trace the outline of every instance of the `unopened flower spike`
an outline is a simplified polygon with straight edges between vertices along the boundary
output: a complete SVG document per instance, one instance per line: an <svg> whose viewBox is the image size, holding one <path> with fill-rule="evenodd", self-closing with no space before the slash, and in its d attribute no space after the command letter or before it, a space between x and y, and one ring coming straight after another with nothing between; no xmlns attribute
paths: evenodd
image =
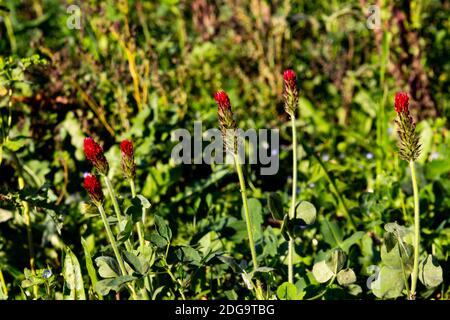
<svg viewBox="0 0 450 320"><path fill-rule="evenodd" d="M122 161L121 163L123 172L126 178L130 179L134 179L136 167L134 157L134 148L132 142L126 139L121 142L120 147L122 157Z"/></svg>
<svg viewBox="0 0 450 320"><path fill-rule="evenodd" d="M407 93L403 92L398 92L395 97L394 106L397 116L396 121L398 134L400 139L399 146L399 153L401 158L409 162L414 161L419 157L421 150L421 146L419 142L419 137L415 130L416 126L412 117L409 111L409 98Z"/></svg>
<svg viewBox="0 0 450 320"><path fill-rule="evenodd" d="M84 176L84 187L88 193L92 201L97 207L103 204L104 197L101 185L99 181L94 175L88 174Z"/></svg>
<svg viewBox="0 0 450 320"><path fill-rule="evenodd" d="M284 95L285 111L291 116L295 116L295 112L298 104L298 99L297 80L296 75L294 71L290 69L285 71L283 76L284 80Z"/></svg>
<svg viewBox="0 0 450 320"><path fill-rule="evenodd" d="M107 175L109 169L109 165L107 160L104 155L103 148L91 138L89 137L84 139L84 152L86 157L102 175Z"/></svg>
<svg viewBox="0 0 450 320"><path fill-rule="evenodd" d="M236 153L237 148L236 127L236 123L233 118L233 114L231 106L230 100L226 92L221 90L215 93L214 97L216 102L218 106L218 116L219 120L220 128L224 141L224 145L231 153Z"/></svg>

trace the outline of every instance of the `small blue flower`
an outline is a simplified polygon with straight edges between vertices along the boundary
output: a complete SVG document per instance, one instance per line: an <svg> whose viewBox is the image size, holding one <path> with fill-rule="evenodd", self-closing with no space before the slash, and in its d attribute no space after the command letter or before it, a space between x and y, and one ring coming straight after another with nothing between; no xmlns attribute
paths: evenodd
<svg viewBox="0 0 450 320"><path fill-rule="evenodd" d="M42 275L44 279L49 279L52 275L52 271L48 269L46 269L44 270Z"/></svg>
<svg viewBox="0 0 450 320"><path fill-rule="evenodd" d="M371 159L373 159L374 155L373 154L369 152L369 153L366 154L366 158L370 160Z"/></svg>

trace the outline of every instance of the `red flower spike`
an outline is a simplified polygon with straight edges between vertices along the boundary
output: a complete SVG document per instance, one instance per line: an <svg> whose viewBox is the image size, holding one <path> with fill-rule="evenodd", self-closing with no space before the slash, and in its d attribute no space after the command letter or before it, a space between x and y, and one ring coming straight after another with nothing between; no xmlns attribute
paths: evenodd
<svg viewBox="0 0 450 320"><path fill-rule="evenodd" d="M284 81L284 98L285 110L291 117L295 117L295 113L298 103L298 99L297 80L296 75L294 71L290 69L284 71L283 77Z"/></svg>
<svg viewBox="0 0 450 320"><path fill-rule="evenodd" d="M286 90L291 90L292 92L295 88L296 90L296 83L297 81L295 72L291 69L289 69L284 71L284 76L283 74Z"/></svg>
<svg viewBox="0 0 450 320"><path fill-rule="evenodd" d="M120 147L121 152L122 156L122 169L125 176L129 179L134 179L135 175L135 167L136 167L134 159L134 148L132 142L126 139L121 142Z"/></svg>
<svg viewBox="0 0 450 320"><path fill-rule="evenodd" d="M132 158L134 155L134 150L133 145L131 141L126 139L127 140L123 140L120 145L120 149L122 153L122 155L128 157L128 158Z"/></svg>
<svg viewBox="0 0 450 320"><path fill-rule="evenodd" d="M395 104L394 102L395 107L395 111L398 113L404 113L409 111L409 98L407 93L403 92L398 92L395 96Z"/></svg>
<svg viewBox="0 0 450 320"><path fill-rule="evenodd" d="M412 117L409 110L409 98L407 92L398 92L395 96L394 105L397 116L396 121L399 138L399 154L402 159L408 161L415 161L419 156L421 152L421 146L419 136L415 130L416 126Z"/></svg>
<svg viewBox="0 0 450 320"><path fill-rule="evenodd" d="M218 106L218 117L221 131L225 148L232 152L232 153L236 153L237 148L236 127L236 123L233 118L233 114L231 105L230 100L226 92L222 90L215 93L214 98Z"/></svg>
<svg viewBox="0 0 450 320"><path fill-rule="evenodd" d="M100 183L94 175L88 174L87 174L84 179L84 187L87 191L90 197L94 204L98 206L102 204L104 198L101 185Z"/></svg>
<svg viewBox="0 0 450 320"><path fill-rule="evenodd" d="M89 137L84 139L84 152L86 157L96 168L101 174L106 175L109 169L109 165L104 155L103 149L99 144L95 142L95 140Z"/></svg>
<svg viewBox="0 0 450 320"><path fill-rule="evenodd" d="M222 90L219 91L214 94L214 97L219 108L220 109L225 110L223 109L227 109L231 110L231 105L230 100L226 92Z"/></svg>

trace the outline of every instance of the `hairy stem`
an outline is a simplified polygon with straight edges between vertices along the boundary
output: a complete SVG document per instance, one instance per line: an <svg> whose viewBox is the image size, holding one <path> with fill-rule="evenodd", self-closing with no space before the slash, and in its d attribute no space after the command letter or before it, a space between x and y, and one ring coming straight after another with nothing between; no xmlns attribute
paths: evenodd
<svg viewBox="0 0 450 320"><path fill-rule="evenodd" d="M102 219L107 235L108 239L110 243L114 253L120 269L122 275L126 275L128 274L125 267L124 262L121 256L116 243L114 236L112 232L109 224L107 220L106 214L102 205L98 205L98 210ZM134 300L138 300L137 299L136 293L132 285L128 284L128 287L130 290Z"/></svg>
<svg viewBox="0 0 450 320"><path fill-rule="evenodd" d="M145 247L144 230L142 221L138 221L136 225L141 251L143 254ZM145 276L144 280L145 286L141 291L142 295L145 300L149 300L149 297L146 288L150 288L149 276ZM135 199L136 195L135 184L133 179L129 179L130 187L133 199L134 197Z"/></svg>
<svg viewBox="0 0 450 320"><path fill-rule="evenodd" d="M144 229L142 220L138 222L137 222L136 226L139 242L141 249L144 249L145 245L144 233ZM136 197L135 182L131 179L129 179L130 187L133 199L134 198Z"/></svg>
<svg viewBox="0 0 450 320"><path fill-rule="evenodd" d="M249 240L249 245L250 247L254 272L258 268L257 259L254 241L253 234L253 227L249 212L245 182L240 162L237 154L234 154L235 165L239 180L244 210L244 212ZM264 299L261 285L258 280L257 282L255 291L257 299L260 300Z"/></svg>
<svg viewBox="0 0 450 320"><path fill-rule="evenodd" d="M111 200L113 204L114 210L116 214L118 221L119 225L123 224L122 223L122 216L120 208L118 204L116 196L113 188L109 179L106 175L103 175L104 180L108 190ZM125 242L125 244L127 251L132 251L133 248L129 239Z"/></svg>
<svg viewBox="0 0 450 320"><path fill-rule="evenodd" d="M294 115L291 116L292 134L293 161L293 171L292 178L293 176L292 185L292 191L290 213L290 217L292 220L295 216L296 197L297 189L297 136L295 120L296 120ZM293 266L294 244L294 239L289 235L288 250L288 279L289 283L293 283Z"/></svg>
<svg viewBox="0 0 450 320"><path fill-rule="evenodd" d="M411 277L411 290L409 298L410 300L414 300L416 295L416 289L418 273L419 261L419 256L420 234L420 222L419 201L419 197L417 181L415 169L414 161L410 161L409 164L411 173L412 185L413 187L414 205L414 260L413 269Z"/></svg>
<svg viewBox="0 0 450 320"><path fill-rule="evenodd" d="M252 259L253 265L253 270L256 270L258 266L257 263L257 259L254 241L253 234L253 228L248 207L247 196L245 182L240 162L236 153L234 157L236 169L238 175L240 186L243 204L246 223L249 240L249 244L251 252Z"/></svg>

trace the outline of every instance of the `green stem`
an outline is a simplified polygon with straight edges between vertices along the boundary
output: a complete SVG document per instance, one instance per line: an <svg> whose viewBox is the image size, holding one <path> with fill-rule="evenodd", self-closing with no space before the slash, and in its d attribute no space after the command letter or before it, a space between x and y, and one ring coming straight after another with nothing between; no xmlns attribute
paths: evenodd
<svg viewBox="0 0 450 320"><path fill-rule="evenodd" d="M143 229L143 225L142 221L138 221L136 226L138 235L141 252L144 253L145 245L144 233ZM141 291L142 295L145 300L149 300L149 297L146 288L150 288L149 277L145 275L144 280L145 286ZM133 179L129 179L129 180L132 196L134 198L136 197L136 193L135 184Z"/></svg>
<svg viewBox="0 0 450 320"><path fill-rule="evenodd" d="M104 180L108 190L111 200L113 204L114 210L116 214L118 221L119 225L123 224L122 223L122 216L120 208L118 204L116 196L113 188L109 179L106 175L103 175ZM129 239L125 242L125 246L127 250L131 252L133 248Z"/></svg>
<svg viewBox="0 0 450 320"><path fill-rule="evenodd" d="M413 189L414 203L414 235L415 233L414 242L414 260L411 283L411 290L409 298L410 300L414 300L416 295L416 289L418 273L419 259L420 232L420 223L419 200L419 195L416 175L414 161L410 161L409 164L411 172L411 176Z"/></svg>
<svg viewBox="0 0 450 320"><path fill-rule="evenodd" d="M249 212L245 182L240 162L237 154L234 154L234 158L236 169L239 179L241 193L243 204L247 230L253 265L253 272L258 268L257 259L254 241L253 234L253 228L252 223ZM262 290L261 285L258 280L255 289L257 299L260 300L265 299Z"/></svg>
<svg viewBox="0 0 450 320"><path fill-rule="evenodd" d="M128 274L125 267L124 262L121 256L119 251L113 234L109 224L107 220L106 214L102 205L98 205L97 207L103 222L107 235L108 239L110 243L114 253L120 269L122 275L126 275ZM136 293L132 285L128 284L128 287L130 290L134 300L138 300L137 299Z"/></svg>
<svg viewBox="0 0 450 320"><path fill-rule="evenodd" d="M164 261L167 272L174 283L176 283L180 284L180 283L175 277L170 268L170 267L164 259ZM183 288L181 286L178 290L182 298L182 300L186 300L186 298L183 292Z"/></svg>
<svg viewBox="0 0 450 320"><path fill-rule="evenodd" d="M295 218L296 194L297 192L297 137L296 125L295 120L296 120L295 116L291 116L292 134L293 161L293 174L291 203L290 214L290 218L293 219ZM288 245L288 279L289 283L293 283L293 266L294 244L294 240L291 236Z"/></svg>
<svg viewBox="0 0 450 320"><path fill-rule="evenodd" d="M144 229L142 220L136 223L138 224L136 225L139 241L140 246L142 250L145 248ZM134 198L136 197L136 193L134 180L130 179L129 178L130 187L133 199Z"/></svg>
<svg viewBox="0 0 450 320"><path fill-rule="evenodd" d="M109 224L107 220L106 214L102 205L98 205L98 209L101 217L107 234L108 239L112 247L114 253L118 262L120 270L122 274L123 275L127 275L127 272L122 258L120 254L113 234Z"/></svg>
<svg viewBox="0 0 450 320"><path fill-rule="evenodd" d="M294 239L291 237L289 237L288 248L288 282L290 283L294 283L293 280L293 255L294 243Z"/></svg>
<svg viewBox="0 0 450 320"><path fill-rule="evenodd" d="M238 155L234 154L235 165L239 180L243 204L246 223L249 240L249 244L251 252L252 259L254 272L258 267L257 263L256 252L254 243L252 223L250 217L248 206L246 190L245 182L240 162L239 163Z"/></svg>
<svg viewBox="0 0 450 320"><path fill-rule="evenodd" d="M309 300L313 300L317 299L321 297L326 293L329 288L334 282L336 278L336 275L334 275L328 284L323 291L319 294L313 297L306 299Z"/></svg>

